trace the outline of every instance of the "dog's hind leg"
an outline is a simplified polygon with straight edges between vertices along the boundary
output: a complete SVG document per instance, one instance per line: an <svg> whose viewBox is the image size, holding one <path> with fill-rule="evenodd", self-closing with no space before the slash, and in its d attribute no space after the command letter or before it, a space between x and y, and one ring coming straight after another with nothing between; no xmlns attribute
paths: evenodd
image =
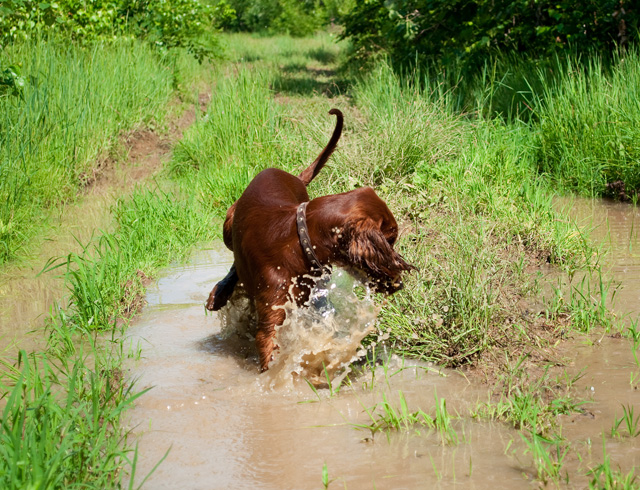
<svg viewBox="0 0 640 490"><path fill-rule="evenodd" d="M231 269L225 277L215 285L208 297L206 304L207 311L215 311L219 310L226 305L231 296L238 281L238 276L236 270L235 265L232 265Z"/></svg>

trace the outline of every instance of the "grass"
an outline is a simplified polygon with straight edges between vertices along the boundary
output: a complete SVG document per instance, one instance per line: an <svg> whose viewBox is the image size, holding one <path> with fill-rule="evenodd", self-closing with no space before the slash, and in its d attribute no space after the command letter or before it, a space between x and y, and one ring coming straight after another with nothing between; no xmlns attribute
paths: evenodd
<svg viewBox="0 0 640 490"><path fill-rule="evenodd" d="M46 224L48 212L62 203L76 200L86 186L92 185L117 147L119 135L140 125L162 126L169 98L191 75L193 70L188 61L179 61L175 55L160 56L149 46L139 42L124 40L84 47L53 38L29 41L8 47L0 54L0 66L19 62L25 83L21 95L0 97L0 168L0 265L33 250L28 246Z"/></svg>
<svg viewBox="0 0 640 490"><path fill-rule="evenodd" d="M557 420L558 416L582 412L585 402L576 401L571 394L572 387L581 375L570 378L559 376L554 377L550 376L550 366L546 367L542 375L532 376L528 373L528 366L525 362L528 356L523 356L514 364L510 364L510 370L505 370L498 384L499 399L482 403L471 413L472 417L482 419L499 420L507 423L519 431L527 431L547 437L556 434L559 428Z"/></svg>
<svg viewBox="0 0 640 490"><path fill-rule="evenodd" d="M21 350L12 386L7 386L4 379L2 389L8 391L2 414L0 480L1 488L60 488L76 485L85 485L92 488L110 488L116 486L123 476L122 469L130 463L133 451L126 449L123 432L119 427L124 411L144 392L136 392L122 383L117 359L101 355L92 360L92 368L88 367L86 354L79 353L71 358L63 356L53 359L49 356L29 355Z"/></svg>
<svg viewBox="0 0 640 490"><path fill-rule="evenodd" d="M612 66L608 67L597 57L578 61L568 60L554 83L544 83L544 89L536 96L543 101L537 101L539 124L539 170L548 174L564 188L591 196L608 195L625 199L634 199L640 189L640 148L639 139L640 117L639 86L640 74L639 53L635 48L615 59Z"/></svg>
<svg viewBox="0 0 640 490"><path fill-rule="evenodd" d="M629 473L625 473L620 469L615 469L606 450L606 443L603 435L603 462L590 470L589 474L591 477L589 484L590 489L613 489L630 490L638 487L637 476L633 468Z"/></svg>
<svg viewBox="0 0 640 490"><path fill-rule="evenodd" d="M633 158L634 105L619 91L608 92L610 83L624 84L637 75L632 68L622 66L610 72L568 69L546 84L550 90L531 97L536 114L526 120L494 118L494 109L461 114L459 101L445 83L421 71L399 77L385 63L350 85L333 77L340 54L327 35L303 42L280 36L269 43L254 36L226 36L229 62L212 68L214 94L207 110L175 148L169 163L153 185L123 197L113 209L113 232L103 232L80 253L52 259L48 269L63 271L71 296L69 309L58 309L48 323L48 352L22 356L14 367L7 360L3 388L6 401L2 428L3 488L81 486L103 489L120 485L125 471L135 472L136 451L126 446L121 414L140 393L122 383L119 371L124 355L119 337L139 300L145 281L170 261L184 258L195 244L219 237L221 219L257 171L272 166L295 172L307 166L326 143L335 123L326 111L336 105L346 113L346 128L337 152L310 189L311 197L371 185L389 205L402 226L398 250L420 270L407 277L405 290L386 301L379 322L395 352L453 367L473 365L493 374L492 382L505 388L502 400L486 407L485 417L504 420L523 431L541 481L559 482L566 451L543 434L560 414L580 409L566 393L549 392L550 378L524 379L536 353L555 344L567 329L582 331L614 326L605 304L610 287L598 270L597 253L584 233L553 208L555 185L596 194L613 174L600 178L591 170L588 190L564 179L580 174L568 167L569 155L589 150L571 115L571 106L595 111L589 126L603 142L599 121L608 119L601 102L610 98L628 106L612 140L628 164ZM4 262L24 253L28 238L36 236L48 210L60 202L75 199L99 168L97 164L123 130L139 123L161 124L168 96L197 76L194 66L175 57L164 59L137 42L117 43L90 51L40 41L3 52L2 62L24 57L22 71L28 81L22 96L0 98L0 124L11 129L1 135L2 170L0 221ZM444 401L435 396L435 412L411 411L402 392L396 405L386 397L367 412L370 421L360 427L375 433L424 428L437 431L443 444L459 443ZM567 273L574 281L568 293L559 288L539 314L531 305L542 295L535 271L547 263ZM488 67L473 105L499 104L507 80ZM590 100L582 85L599 87L601 100ZM609 155L597 161L608 172L615 168ZM339 390L328 381L332 397ZM324 466L323 486L330 483ZM552 141L554 131L566 136ZM597 478L612 471L603 467Z"/></svg>
<svg viewBox="0 0 640 490"><path fill-rule="evenodd" d="M127 472L134 476L138 450L129 446L122 415L142 393L124 379L122 364L126 355L122 340L129 318L140 306L145 283L161 267L186 256L195 244L218 235L209 225L214 215L193 195L183 193L177 185L160 176L153 184L123 195L112 209L113 221L110 231L96 230L92 241L83 245L81 252L52 258L45 269L63 274L70 294L67 308L55 307L46 321L44 350L31 353L21 351L15 361L8 353L2 359L0 390L3 399L2 424L0 431L0 484L1 488L121 488ZM118 136L141 123L161 130L170 97L208 78L192 58L174 55L161 56L144 44L131 41L119 41L90 48L41 39L6 48L1 57L21 59L26 83L21 96L0 97L0 122L8 130L1 132L0 156L2 163L0 226L1 239L0 264L18 258L38 247L26 244L46 228L47 214L56 210L61 203L76 200L95 179L105 162L117 159ZM146 477L138 475L138 483Z"/></svg>
<svg viewBox="0 0 640 490"><path fill-rule="evenodd" d="M565 474L564 479L562 473L563 463L569 451L567 447L562 445L561 441L547 439L531 431L530 437L520 434L527 447L527 452L531 454L536 470L536 478L545 485L551 482L557 485L563 478L567 484L569 480L569 475Z"/></svg>
<svg viewBox="0 0 640 490"><path fill-rule="evenodd" d="M356 428L369 431L373 439L378 432L384 432L389 440L391 431L414 431L418 435L422 435L420 428L434 429L443 444L456 445L458 441L458 436L451 422L452 418L446 408L446 401L435 394L435 415L431 416L419 409L413 412L409 411L404 393L398 389L398 409L391 403L384 392L382 395L382 401L370 408L365 408L365 411L372 423L356 423L350 424Z"/></svg>
<svg viewBox="0 0 640 490"><path fill-rule="evenodd" d="M26 484L41 488L58 488L77 484L90 488L111 488L120 486L125 471L135 472L132 456L136 453L125 444L126 432L121 424L121 413L143 394L124 381L121 368L125 355L122 339L127 319L134 310L143 286L142 281L173 260L182 258L194 244L214 237L209 225L212 215L205 213L193 198L184 198L158 190L140 191L120 202L115 212L117 219L116 232L103 234L95 243L88 245L82 255L71 255L57 263L63 269L71 292L70 307L50 317L47 352L28 356L21 352L17 367L11 370L13 379L3 379L2 388L7 400L2 419L3 456L0 478L5 478L1 488L24 488Z"/></svg>
<svg viewBox="0 0 640 490"><path fill-rule="evenodd" d="M634 407L631 405L623 406L623 416L615 421L611 431L611 436L623 436L620 430L621 424L625 428L629 437L636 437L640 435L640 415L635 416L634 411Z"/></svg>

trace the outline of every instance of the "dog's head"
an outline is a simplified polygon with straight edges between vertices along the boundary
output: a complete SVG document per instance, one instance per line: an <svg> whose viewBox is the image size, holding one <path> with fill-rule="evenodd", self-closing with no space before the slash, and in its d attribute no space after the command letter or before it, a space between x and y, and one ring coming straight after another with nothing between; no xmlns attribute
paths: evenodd
<svg viewBox="0 0 640 490"><path fill-rule="evenodd" d="M346 267L358 276L367 275L367 281L375 291L392 294L401 289L403 285L401 274L405 271L416 270L416 267L406 262L393 248L398 235L398 225L387 205L370 189L363 189L354 205L340 232L340 246Z"/></svg>

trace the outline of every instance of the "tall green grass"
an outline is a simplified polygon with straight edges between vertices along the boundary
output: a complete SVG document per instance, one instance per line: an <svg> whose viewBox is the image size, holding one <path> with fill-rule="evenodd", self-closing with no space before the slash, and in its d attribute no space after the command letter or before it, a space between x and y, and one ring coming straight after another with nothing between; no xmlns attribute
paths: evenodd
<svg viewBox="0 0 640 490"><path fill-rule="evenodd" d="M133 451L127 450L120 422L124 411L140 395L122 383L122 373L113 365L118 363L117 357L111 359L95 351L91 367L82 354L70 358L64 356L53 359L47 356L29 355L21 351L16 378L10 387L6 385L6 378L2 380L1 389L8 392L3 408L0 435L0 486L5 489L40 488L114 488L119 486L124 473L123 469L130 464Z"/></svg>
<svg viewBox="0 0 640 490"><path fill-rule="evenodd" d="M481 70L468 74L454 61L441 65L429 65L416 67L423 76L417 77L415 72L402 72L397 76L404 84L432 94L431 100L445 100L449 110L468 121L485 120L500 121L516 126L523 122L528 131L527 145L536 148L530 157L537 172L550 179L556 188L589 196L609 196L626 200L636 200L640 187L638 131L640 126L640 68L638 49L632 48L625 52L603 58L597 54L581 57L569 54L562 58L533 59L527 56L498 54L487 60ZM382 97L394 88L385 87L377 93ZM406 148L412 147L410 142L399 142ZM382 108L392 102L381 100Z"/></svg>
<svg viewBox="0 0 640 490"><path fill-rule="evenodd" d="M174 85L173 69L148 46L134 41L121 41L82 48L73 43L42 39L16 44L4 49L0 55L0 65L20 63L25 83L21 95L0 97L0 219L0 264L16 257L46 219L47 209L76 198L85 186L91 183L106 160L119 134L135 126L152 121L161 121Z"/></svg>
<svg viewBox="0 0 640 490"><path fill-rule="evenodd" d="M274 79L274 70L269 66L251 68L240 64L236 70L218 75L212 100L206 113L176 147L168 168L185 189L199 196L200 200L221 216L225 214L228 207L239 197L253 177L265 168L276 167L293 172L302 170L312 162L328 140L335 123L325 112L313 116L328 122L324 128L310 128L294 118L287 108L274 100L271 84Z"/></svg>
<svg viewBox="0 0 640 490"><path fill-rule="evenodd" d="M640 53L635 48L624 55L619 55L609 67L596 57L585 60L568 60L561 73L553 82L544 84L544 89L535 96L539 122L534 128L539 130L539 149L537 161L539 170L548 174L562 187L583 194L594 196L607 195L630 198L640 192ZM624 184L622 189L627 196L621 196L619 185L614 187L606 186L620 181Z"/></svg>

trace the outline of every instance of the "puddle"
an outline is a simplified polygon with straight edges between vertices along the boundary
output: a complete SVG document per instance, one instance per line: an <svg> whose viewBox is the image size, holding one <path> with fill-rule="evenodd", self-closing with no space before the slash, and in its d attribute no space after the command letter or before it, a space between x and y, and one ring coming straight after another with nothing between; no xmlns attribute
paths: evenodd
<svg viewBox="0 0 640 490"><path fill-rule="evenodd" d="M15 345L28 351L44 344L44 340L40 334L44 319L54 304L64 304L65 288L63 280L59 277L64 269L60 269L39 275L51 257L64 257L72 252L80 253L83 247L79 244L86 244L98 230L107 228L111 222L110 205L116 200L114 195L94 193L80 204L72 204L61 209L59 214L50 218L50 226L40 248L34 256L20 263L3 266L0 276L0 353L9 350Z"/></svg>
<svg viewBox="0 0 640 490"><path fill-rule="evenodd" d="M258 374L257 360L251 342L223 337L218 315L206 315L203 304L212 285L225 275L231 264L231 254L222 248L202 252L186 265L169 268L147 295L148 305L130 332L134 359L130 363L130 377L137 379L137 388L152 387L129 413L134 438L139 441L140 457L136 483L170 450L165 460L147 482L145 488L242 489L322 488L322 468L327 467L332 488L406 489L461 486L472 488L537 488L533 466L518 432L501 423L477 422L468 415L480 401L488 400L487 388L472 383L456 372L439 373L429 366L392 359L387 363L387 377L383 367L377 367L375 384L367 376L356 377L333 397L327 388L314 391L303 383L275 387ZM607 434L607 453L616 468L627 472L640 463L640 438L609 438L614 419L622 416L622 405L640 406L640 394L630 382L631 373L637 372L628 340L605 337L594 345L566 345L564 355L572 361L567 369L571 374L586 370L574 387L588 403L586 413L563 417L563 432L572 449L563 466L570 476L570 485L588 486L587 471L602 461L602 433ZM638 235L627 227L637 219L637 209L604 203L590 211L590 201L576 201L577 212L594 213L599 220L609 219L607 238L614 253L611 269L615 279L623 282L621 314L638 315L638 273ZM383 393L398 408L398 390L404 392L410 412L420 409L434 416L437 396L445 400L449 414L461 416L451 422L459 442L447 445L435 430L394 434L372 433L355 426L371 422L365 410L382 401Z"/></svg>
<svg viewBox="0 0 640 490"><path fill-rule="evenodd" d="M443 445L441 437L435 431L423 430L424 437L400 436L387 440L385 434L356 429L355 425L370 422L365 410L381 400L380 389L399 407L398 390L402 390L411 411L422 410L435 413L435 395L446 400L449 413L468 413L470 407L488 395L457 373L439 374L436 369L417 364L412 367L395 358L388 361L387 372L399 374L387 378L382 367L378 368L376 383L363 376L341 387L339 395L331 397L328 389L319 389L319 396L304 383L273 386L272 380L281 375L258 374L258 361L251 347L235 339L224 339L218 315L205 316L203 304L213 283L224 276L232 263L228 251L210 250L197 255L189 265L170 268L148 293L148 306L129 332L134 353L141 353L141 359L133 361L130 376L137 379L137 388L153 386L152 390L137 401L135 409L130 412L130 423L136 435L141 435L139 475L147 474L170 447L168 457L147 482L147 488L266 489L301 488L320 488L323 464L338 487L346 484L348 488L421 488L428 481L469 485L470 480L482 488L489 480L500 489L523 483L520 471L503 452L513 435L500 424L483 424L462 420L454 421L456 433L462 442L454 446Z"/></svg>
<svg viewBox="0 0 640 490"><path fill-rule="evenodd" d="M640 315L640 207L613 201L578 198L563 198L558 200L559 205L565 207L572 218L576 220L579 225L592 230L591 236L596 243L602 244L608 253L603 264L603 272L613 280L612 287L617 287L613 309L623 316L627 315L632 319L637 319Z"/></svg>

